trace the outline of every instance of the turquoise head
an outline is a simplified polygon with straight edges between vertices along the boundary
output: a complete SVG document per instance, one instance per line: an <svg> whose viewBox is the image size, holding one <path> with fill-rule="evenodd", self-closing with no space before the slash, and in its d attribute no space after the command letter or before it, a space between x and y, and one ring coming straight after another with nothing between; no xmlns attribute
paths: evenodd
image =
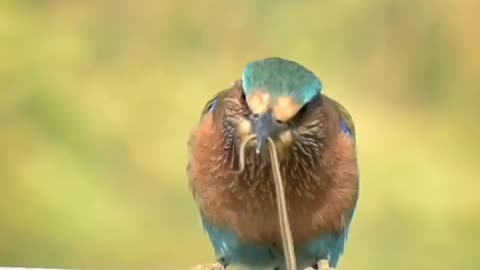
<svg viewBox="0 0 480 270"><path fill-rule="evenodd" d="M308 102L322 91L322 84L319 78L312 72L303 66L295 62L279 58L269 58L249 63L245 68L242 75L242 85L247 97L254 93L255 91L260 90L268 92L271 96L275 98L283 96L287 96L291 97L302 106Z"/></svg>
<svg viewBox="0 0 480 270"><path fill-rule="evenodd" d="M303 66L295 62L279 58L268 58L249 63L245 68L242 75L242 86L248 105L254 116L252 122L252 126L257 136L257 151L260 151L261 146L268 136L273 136L279 130L300 111L300 109L321 93L322 89L322 84L319 78L312 72Z"/></svg>

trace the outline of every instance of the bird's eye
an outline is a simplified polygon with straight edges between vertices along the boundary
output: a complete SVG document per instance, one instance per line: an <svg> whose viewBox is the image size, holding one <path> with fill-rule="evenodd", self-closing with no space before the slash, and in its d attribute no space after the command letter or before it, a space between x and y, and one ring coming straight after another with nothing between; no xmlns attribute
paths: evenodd
<svg viewBox="0 0 480 270"><path fill-rule="evenodd" d="M282 125L287 123L287 122L279 120L280 119L275 119L276 123Z"/></svg>
<svg viewBox="0 0 480 270"><path fill-rule="evenodd" d="M304 115L308 109L308 104L304 104L306 105L302 106L300 110L298 111L294 117L296 119L302 119Z"/></svg>
<svg viewBox="0 0 480 270"><path fill-rule="evenodd" d="M309 104L305 104L305 105L301 107L301 109L297 112L297 116L301 116L306 112L308 105Z"/></svg>
<svg viewBox="0 0 480 270"><path fill-rule="evenodd" d="M243 101L246 101L246 96L244 91L242 91L241 97Z"/></svg>

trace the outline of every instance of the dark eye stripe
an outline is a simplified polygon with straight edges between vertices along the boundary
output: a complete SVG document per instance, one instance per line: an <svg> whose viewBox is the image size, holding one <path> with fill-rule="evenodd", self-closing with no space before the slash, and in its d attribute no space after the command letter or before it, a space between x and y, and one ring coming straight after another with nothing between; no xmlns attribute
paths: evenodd
<svg viewBox="0 0 480 270"><path fill-rule="evenodd" d="M246 101L246 95L244 91L242 91L242 97L241 95L242 99L242 100Z"/></svg>

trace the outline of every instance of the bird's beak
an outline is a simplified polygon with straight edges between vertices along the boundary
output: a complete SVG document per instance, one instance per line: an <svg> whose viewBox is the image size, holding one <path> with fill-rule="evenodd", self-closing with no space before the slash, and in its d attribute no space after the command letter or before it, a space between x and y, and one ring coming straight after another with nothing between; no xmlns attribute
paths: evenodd
<svg viewBox="0 0 480 270"><path fill-rule="evenodd" d="M272 115L271 112L267 112L252 120L253 131L257 137L256 138L256 151L258 155L266 143L268 137L276 136L278 130L277 124Z"/></svg>

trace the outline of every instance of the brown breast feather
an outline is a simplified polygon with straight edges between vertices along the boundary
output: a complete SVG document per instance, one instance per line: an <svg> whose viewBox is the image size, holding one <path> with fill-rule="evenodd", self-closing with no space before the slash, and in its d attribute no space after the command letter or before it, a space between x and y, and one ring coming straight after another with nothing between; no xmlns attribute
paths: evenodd
<svg viewBox="0 0 480 270"><path fill-rule="evenodd" d="M273 183L269 181L255 180L264 182L264 188L257 188L255 194L247 185L252 181L245 181L244 174L236 175L231 173L231 164L225 161L226 157L222 130L213 119L212 114L206 114L198 127L193 133L189 142L191 154L189 166L190 184L195 197L201 208L202 212L209 221L216 226L229 228L235 231L241 238L247 241L281 245L281 240L276 207L273 192ZM345 227L358 195L358 176L354 140L348 136L340 132L338 118L333 118L330 124L335 132L330 134L331 138L326 147L320 163L311 176L322 183L313 187L314 198L306 198L300 194L293 192L287 194L290 221L295 245L302 245L307 241L324 233L335 232L341 232ZM294 184L286 178L287 185ZM264 191L266 194L257 194Z"/></svg>

